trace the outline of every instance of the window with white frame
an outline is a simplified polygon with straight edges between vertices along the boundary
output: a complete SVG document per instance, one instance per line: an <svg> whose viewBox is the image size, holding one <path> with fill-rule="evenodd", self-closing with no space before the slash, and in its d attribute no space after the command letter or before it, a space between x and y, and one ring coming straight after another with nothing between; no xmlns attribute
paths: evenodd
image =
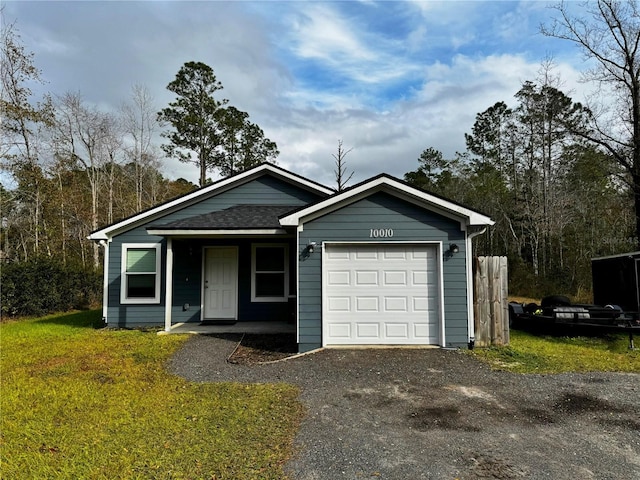
<svg viewBox="0 0 640 480"><path fill-rule="evenodd" d="M288 246L281 244L254 244L252 247L252 301L276 302L281 301L286 301L288 296Z"/></svg>
<svg viewBox="0 0 640 480"><path fill-rule="evenodd" d="M161 246L158 244L122 244L121 290L121 303L126 304L137 304L160 303L160 274Z"/></svg>

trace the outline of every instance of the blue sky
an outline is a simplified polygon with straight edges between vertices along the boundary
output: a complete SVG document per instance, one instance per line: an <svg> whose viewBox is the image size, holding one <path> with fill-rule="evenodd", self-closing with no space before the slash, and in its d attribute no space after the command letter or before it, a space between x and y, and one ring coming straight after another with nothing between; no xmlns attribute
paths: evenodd
<svg viewBox="0 0 640 480"><path fill-rule="evenodd" d="M86 101L112 112L131 98L133 84L143 85L151 92L158 110L174 98L165 88L185 61L201 61L211 66L224 87L220 95L247 113L280 148L279 165L328 185L334 184L334 158L339 138L352 150L346 158L348 170L355 170L354 182L382 172L400 177L417 167L417 158L427 146L442 150L447 158L464 149L464 133L470 132L476 115L498 101L513 103L513 97L525 80L535 81L543 59L553 56L563 90L581 102L589 86L579 82L580 71L586 69L579 51L569 43L543 37L537 30L554 15L547 2L537 1L362 1L331 2L273 1L210 2L58 2L4 1L4 22L15 22L27 50L32 52L47 84L34 90L58 95L80 91ZM165 159L165 174L196 181L198 169Z"/></svg>

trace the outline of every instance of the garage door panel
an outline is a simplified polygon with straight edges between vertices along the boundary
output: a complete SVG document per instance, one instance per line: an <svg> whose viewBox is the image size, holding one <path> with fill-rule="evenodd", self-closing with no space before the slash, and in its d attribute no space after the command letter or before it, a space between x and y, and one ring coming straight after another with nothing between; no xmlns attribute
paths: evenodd
<svg viewBox="0 0 640 480"><path fill-rule="evenodd" d="M428 338L429 336L429 325L426 323L414 323L413 326L414 331L414 335L419 338Z"/></svg>
<svg viewBox="0 0 640 480"><path fill-rule="evenodd" d="M412 274L412 285L417 286L417 285L424 286L428 285L429 281L428 283L429 277L427 271L425 271L415 270L411 272Z"/></svg>
<svg viewBox="0 0 640 480"><path fill-rule="evenodd" d="M350 271L341 271L333 271L329 272L328 277L328 285L341 285L345 286L350 284Z"/></svg>
<svg viewBox="0 0 640 480"><path fill-rule="evenodd" d="M430 258L429 253L427 250L413 248L415 249L412 249L410 254L412 259L426 259Z"/></svg>
<svg viewBox="0 0 640 480"><path fill-rule="evenodd" d="M409 335L410 327L408 323L396 323L390 324L385 324L385 329L386 337L390 339L408 339Z"/></svg>
<svg viewBox="0 0 640 480"><path fill-rule="evenodd" d="M384 296L384 302L385 312L408 312L408 301L407 297L392 297Z"/></svg>
<svg viewBox="0 0 640 480"><path fill-rule="evenodd" d="M345 340L349 340L351 337L351 323L347 322L337 322L329 324L328 329L328 333L331 338L338 340L342 339Z"/></svg>
<svg viewBox="0 0 640 480"><path fill-rule="evenodd" d="M355 300L356 305L355 312L379 312L378 297L356 297Z"/></svg>
<svg viewBox="0 0 640 480"><path fill-rule="evenodd" d="M412 271L412 285L417 286L422 286L437 287L437 272L424 271L418 270Z"/></svg>
<svg viewBox="0 0 640 480"><path fill-rule="evenodd" d="M384 284L386 286L407 286L407 271L393 271L387 270L383 272Z"/></svg>
<svg viewBox="0 0 640 480"><path fill-rule="evenodd" d="M326 254L328 259L331 260L348 260L350 256L350 254L348 250L339 250L334 249L330 250L327 250Z"/></svg>
<svg viewBox="0 0 640 480"><path fill-rule="evenodd" d="M438 264L435 246L405 244L335 245L328 244L325 248L323 276L324 290L323 334L327 345L336 344L437 344L439 340L439 313Z"/></svg>
<svg viewBox="0 0 640 480"><path fill-rule="evenodd" d="M398 259L402 260L406 259L407 253L406 251L400 250L387 250L387 249L383 251L383 257L385 260L389 260Z"/></svg>
<svg viewBox="0 0 640 480"><path fill-rule="evenodd" d="M429 324L414 324L414 337L422 341L427 344L437 344L438 340L437 329L431 328Z"/></svg>
<svg viewBox="0 0 640 480"><path fill-rule="evenodd" d="M361 338L377 339L380 335L380 327L378 323L356 323L356 332L358 337Z"/></svg>
<svg viewBox="0 0 640 480"><path fill-rule="evenodd" d="M428 297L420 297L414 296L413 298L412 296L413 311L416 312L427 312L429 309L429 301Z"/></svg>
<svg viewBox="0 0 640 480"><path fill-rule="evenodd" d="M330 312L351 312L351 297L330 297L328 300L328 307Z"/></svg>
<svg viewBox="0 0 640 480"><path fill-rule="evenodd" d="M355 273L355 286L367 286L378 285L378 271L367 271L357 270Z"/></svg>

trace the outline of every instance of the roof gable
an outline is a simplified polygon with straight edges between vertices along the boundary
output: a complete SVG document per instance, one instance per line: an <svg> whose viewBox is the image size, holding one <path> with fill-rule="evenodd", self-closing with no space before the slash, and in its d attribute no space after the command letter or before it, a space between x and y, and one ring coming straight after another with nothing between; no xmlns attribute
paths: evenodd
<svg viewBox="0 0 640 480"><path fill-rule="evenodd" d="M460 221L463 228L467 226L487 226L495 223L492 219L481 213L452 201L416 188L387 174L381 174L322 200L284 215L279 219L282 226L297 226L367 197L374 193L382 191L438 213L446 217Z"/></svg>
<svg viewBox="0 0 640 480"><path fill-rule="evenodd" d="M105 240L136 227L159 218L173 212L178 211L221 193L232 189L264 176L269 175L321 196L327 196L334 192L332 189L271 164L265 163L233 176L222 179L212 184L129 217L90 233L89 239L98 241Z"/></svg>

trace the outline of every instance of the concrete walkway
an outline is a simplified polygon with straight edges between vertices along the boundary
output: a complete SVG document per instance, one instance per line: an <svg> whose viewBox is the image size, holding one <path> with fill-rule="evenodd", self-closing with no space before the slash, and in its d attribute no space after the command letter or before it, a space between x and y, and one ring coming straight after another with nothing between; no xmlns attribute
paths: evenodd
<svg viewBox="0 0 640 480"><path fill-rule="evenodd" d="M172 334L191 334L212 335L226 333L233 333L272 334L296 334L296 326L294 323L270 321L263 321L261 322L237 322L234 324L219 324L185 323L180 323L174 324L169 332L165 331L158 332L159 335Z"/></svg>

